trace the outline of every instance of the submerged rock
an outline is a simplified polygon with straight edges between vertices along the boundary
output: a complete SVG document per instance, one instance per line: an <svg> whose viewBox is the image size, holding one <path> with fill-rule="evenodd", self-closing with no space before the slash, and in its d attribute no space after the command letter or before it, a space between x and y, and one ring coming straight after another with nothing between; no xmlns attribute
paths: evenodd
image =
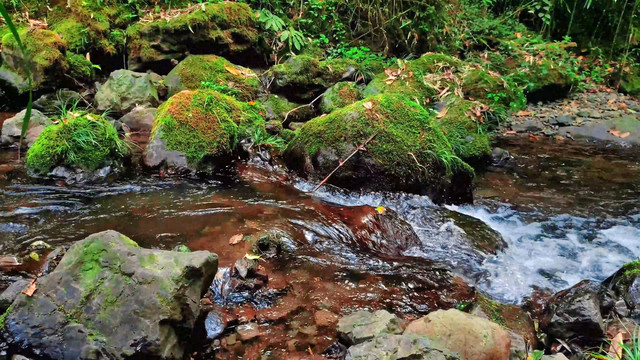
<svg viewBox="0 0 640 360"><path fill-rule="evenodd" d="M368 311L361 310L344 317L339 320L338 325L338 332L342 338L346 340L349 344L359 344L372 339L382 334L402 334L404 322L394 315L384 310L379 310L372 313Z"/></svg>
<svg viewBox="0 0 640 360"><path fill-rule="evenodd" d="M20 140L23 122L26 111L25 109L14 116L4 121L0 135L0 146L10 146L15 145L17 146ZM50 126L52 122L44 114L37 110L33 109L31 115L27 131L23 140L23 144L26 144L28 148L33 145L46 126Z"/></svg>
<svg viewBox="0 0 640 360"><path fill-rule="evenodd" d="M375 96L340 109L326 116L313 119L301 126L283 154L288 166L302 175L321 179L327 176L354 152L353 156L329 178L329 183L350 189L369 189L391 191L405 191L430 195L436 202L462 202L471 200L471 181L474 173L470 166L457 157L443 133L433 125L433 115L407 97L395 94ZM359 146L364 146L363 150L355 152Z"/></svg>
<svg viewBox="0 0 640 360"><path fill-rule="evenodd" d="M450 350L459 354L462 359L469 360L504 360L509 359L511 342L509 333L497 324L485 319L467 314L455 309L448 310L438 310L410 323L404 331L403 335L425 336Z"/></svg>
<svg viewBox="0 0 640 360"><path fill-rule="evenodd" d="M36 281L37 291L30 297L20 294L9 310L4 323L4 330L12 345L52 359L92 359L99 358L122 359L133 357L156 358L183 358L189 336L199 311L199 300L214 276L217 266L217 255L204 251L181 253L140 248L135 242L114 231L106 231L88 237L72 246L54 271Z"/></svg>
<svg viewBox="0 0 640 360"><path fill-rule="evenodd" d="M137 106L156 107L160 102L156 85L151 74L145 73L138 73L127 70L116 70L110 74L109 78L98 90L95 97L95 101L97 110L102 111L110 110L120 114L125 114L133 109Z"/></svg>

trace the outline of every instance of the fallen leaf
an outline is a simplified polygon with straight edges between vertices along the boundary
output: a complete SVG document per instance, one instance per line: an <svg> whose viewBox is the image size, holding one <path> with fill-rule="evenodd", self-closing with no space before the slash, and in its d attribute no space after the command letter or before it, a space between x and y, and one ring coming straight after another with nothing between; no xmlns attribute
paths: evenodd
<svg viewBox="0 0 640 360"><path fill-rule="evenodd" d="M370 102L367 102L363 103L363 107L366 109L371 110L373 107L373 103L369 101Z"/></svg>
<svg viewBox="0 0 640 360"><path fill-rule="evenodd" d="M227 64L224 65L225 69L230 73L234 75L241 75L241 71L240 70L236 68L231 65Z"/></svg>
<svg viewBox="0 0 640 360"><path fill-rule="evenodd" d="M36 283L36 279L32 280L28 288L27 289L22 291L22 293L29 297L30 297L33 295L37 288Z"/></svg>
<svg viewBox="0 0 640 360"><path fill-rule="evenodd" d="M622 359L623 347L623 335L620 331L611 341L611 344L608 353L612 358L617 359Z"/></svg>
<svg viewBox="0 0 640 360"><path fill-rule="evenodd" d="M256 103L256 102L252 100L247 103L250 105L255 105Z"/></svg>
<svg viewBox="0 0 640 360"><path fill-rule="evenodd" d="M242 241L243 237L244 237L243 234L236 234L230 238L229 243L231 245L235 245Z"/></svg>
<svg viewBox="0 0 640 360"><path fill-rule="evenodd" d="M539 138L535 135L531 134L529 134L529 139L532 141L537 141L538 139Z"/></svg>
<svg viewBox="0 0 640 360"><path fill-rule="evenodd" d="M614 129L610 129L609 132L611 134L619 138L625 138L629 136L630 136L630 132L625 132L623 133L619 130Z"/></svg>
<svg viewBox="0 0 640 360"><path fill-rule="evenodd" d="M519 110L521 111L516 112L516 116L521 117L533 115L531 111Z"/></svg>
<svg viewBox="0 0 640 360"><path fill-rule="evenodd" d="M380 214L384 214L386 212L386 208L383 206L378 206L376 209L376 211Z"/></svg>
<svg viewBox="0 0 640 360"><path fill-rule="evenodd" d="M522 36L523 35L519 32L516 32L515 34L516 38L520 39Z"/></svg>
<svg viewBox="0 0 640 360"><path fill-rule="evenodd" d="M623 102L619 102L621 103L618 103L618 108L623 110L627 110L628 108L627 104Z"/></svg>
<svg viewBox="0 0 640 360"><path fill-rule="evenodd" d="M512 130L507 130L505 133L505 134L510 135L516 134L516 131Z"/></svg>
<svg viewBox="0 0 640 360"><path fill-rule="evenodd" d="M442 109L436 116L437 119L443 118L447 113L448 111L448 107L447 109L446 107Z"/></svg>

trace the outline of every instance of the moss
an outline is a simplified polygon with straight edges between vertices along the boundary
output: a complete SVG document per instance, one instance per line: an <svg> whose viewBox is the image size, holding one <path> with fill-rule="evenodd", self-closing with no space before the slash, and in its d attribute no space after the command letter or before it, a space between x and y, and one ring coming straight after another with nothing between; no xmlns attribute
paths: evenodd
<svg viewBox="0 0 640 360"><path fill-rule="evenodd" d="M24 28L19 30L19 34L26 49L32 56L32 69L33 79L36 86L45 81L45 75L52 74L57 72L60 74L67 70L68 66L65 59L66 43L53 31L36 28L29 30ZM6 34L2 40L2 49L5 59L3 66L7 66L12 70L24 76L24 74L22 54L12 34Z"/></svg>
<svg viewBox="0 0 640 360"><path fill-rule="evenodd" d="M66 56L66 60L68 64L70 73L73 78L83 81L89 81L93 79L95 75L93 64L84 56L70 52L67 52Z"/></svg>
<svg viewBox="0 0 640 360"><path fill-rule="evenodd" d="M26 163L28 169L39 174L46 174L58 165L64 165L89 171L93 171L118 161L130 152L127 146L119 137L116 128L102 117L85 113L72 115L71 117L63 119L58 123L45 128L27 154Z"/></svg>
<svg viewBox="0 0 640 360"><path fill-rule="evenodd" d="M481 69L471 69L464 74L462 84L462 88L465 96L483 103L489 106L493 109L497 107L502 107L506 109L512 109L516 110L522 108L526 103L522 90L506 78L500 77L498 73L493 75Z"/></svg>
<svg viewBox="0 0 640 360"><path fill-rule="evenodd" d="M498 324L503 327L507 327L505 319L502 313L504 305L498 303L492 300L481 294L479 294L477 298L476 303L489 317L494 323Z"/></svg>
<svg viewBox="0 0 640 360"><path fill-rule="evenodd" d="M377 134L367 146L367 154L372 157L388 178L411 184L419 183L436 185L442 182L444 174L459 172L473 173L472 169L455 155L444 134L432 124L434 116L406 96L395 94L383 94L372 97L337 110L326 116L316 118L306 123L298 132L287 148L288 152L302 151L312 158L322 149L329 149L342 159L349 155L356 145L361 144L372 135ZM352 163L346 166L356 166Z"/></svg>
<svg viewBox="0 0 640 360"><path fill-rule="evenodd" d="M356 61L345 59L337 59L322 61L307 55L298 55L281 64L275 65L268 71L268 75L274 78L273 87L277 90L284 92L289 92L292 97L299 99L305 100L313 98L319 91L323 91L341 80L351 73L355 74L358 67Z"/></svg>
<svg viewBox="0 0 640 360"><path fill-rule="evenodd" d="M376 76L368 85L363 92L363 96L367 97L383 93L392 93L404 95L419 102L422 106L430 102L432 97L436 95L436 91L432 85L425 80L425 76L433 72L436 67L436 63L435 58L429 58L423 59L421 58L413 61L399 62L399 66L390 67L387 71Z"/></svg>
<svg viewBox="0 0 640 360"><path fill-rule="evenodd" d="M173 96L159 108L152 136L156 136L160 131L162 139L166 142L167 149L185 153L187 158L192 165L196 165L207 155L215 157L227 155L232 151L240 137L246 136L254 129L258 127L264 128L264 120L260 114L264 110L257 106L253 106L236 100L229 96L210 90L197 90L195 91L183 91Z"/></svg>
<svg viewBox="0 0 640 360"><path fill-rule="evenodd" d="M334 109L343 107L362 99L362 92L360 88L356 83L350 82L340 82L327 90L323 96L320 106L321 111L325 113L331 113Z"/></svg>
<svg viewBox="0 0 640 360"><path fill-rule="evenodd" d="M424 73L442 72L444 70L456 69L460 67L463 63L458 59L454 58L448 55L439 53L430 53L424 55L417 59L409 62L409 67L415 70L418 70Z"/></svg>
<svg viewBox="0 0 640 360"><path fill-rule="evenodd" d="M257 76L252 70L232 64L224 58L213 55L193 55L188 57L177 65L167 76L165 83L169 86L170 96L182 90L210 89L219 91L233 96L242 101L248 101L254 99L260 86L260 82Z"/></svg>
<svg viewBox="0 0 640 360"><path fill-rule="evenodd" d="M490 137L483 129L481 125L482 117L476 117L477 109L482 108L482 104L458 98L454 96L450 96L445 103L448 112L442 117L438 119L434 119L434 125L439 127L448 140L455 154L465 161L475 162L479 160L487 157L491 155Z"/></svg>
<svg viewBox="0 0 640 360"><path fill-rule="evenodd" d="M0 329L4 329L6 325L6 319L8 315L9 315L13 308L13 304L11 304L7 309L0 317Z"/></svg>
<svg viewBox="0 0 640 360"><path fill-rule="evenodd" d="M90 40L88 37L88 32L86 27L76 20L72 18L65 18L65 19L56 24L52 25L52 30L59 34L67 43L70 50L76 52L83 52L87 50Z"/></svg>

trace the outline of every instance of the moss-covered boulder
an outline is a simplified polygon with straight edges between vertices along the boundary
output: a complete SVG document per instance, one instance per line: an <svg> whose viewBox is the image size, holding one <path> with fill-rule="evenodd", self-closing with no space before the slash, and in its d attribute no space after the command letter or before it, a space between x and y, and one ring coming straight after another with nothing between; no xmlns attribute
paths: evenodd
<svg viewBox="0 0 640 360"><path fill-rule="evenodd" d="M122 115L130 111L137 106L157 107L160 102L156 83L150 73L139 73L127 70L116 70L110 74L109 78L104 84L99 87L95 97L96 108L100 111L104 111L109 110Z"/></svg>
<svg viewBox="0 0 640 360"><path fill-rule="evenodd" d="M37 175L47 175L56 167L63 166L71 169L92 172L107 166L117 167L129 153L127 145L120 139L114 126L101 116L85 113L76 113L67 118L62 119L57 123L45 128L27 153L26 162L27 168Z"/></svg>
<svg viewBox="0 0 640 360"><path fill-rule="evenodd" d="M269 96L261 100L261 104L265 107L265 118L268 120L274 120L282 122L286 119L285 123L296 122L305 122L316 116L316 113L311 106L304 106L300 104L291 102L284 97L274 94L270 94Z"/></svg>
<svg viewBox="0 0 640 360"><path fill-rule="evenodd" d="M619 88L621 92L628 94L632 96L636 96L636 97L640 95L640 68L636 67L631 68L631 70L627 72L622 73L622 75L619 81Z"/></svg>
<svg viewBox="0 0 640 360"><path fill-rule="evenodd" d="M32 85L34 90L45 88L54 88L66 83L64 75L69 68L65 58L66 50L66 42L55 32L38 28L30 29L23 28L18 32L27 51L32 57L30 64L30 69L33 81ZM10 93L21 94L28 90L28 84L24 57L11 33L4 35L2 42L2 65L0 69L0 89Z"/></svg>
<svg viewBox="0 0 640 360"><path fill-rule="evenodd" d="M159 108L150 141L144 155L144 164L150 168L158 168L163 166L180 171L192 169L203 172L213 172L221 166L226 165L238 141L252 133L257 127L264 130L265 122L261 114L264 110L260 106L238 101L231 97L212 90L197 90L195 91L183 91L173 96Z"/></svg>
<svg viewBox="0 0 640 360"><path fill-rule="evenodd" d="M336 109L346 106L362 99L362 89L355 82L340 82L327 90L323 95L320 105L320 110L324 113L330 113Z"/></svg>
<svg viewBox="0 0 640 360"><path fill-rule="evenodd" d="M273 66L266 74L269 78L273 79L271 87L273 91L295 101L305 102L309 102L335 84L340 81L345 80L351 80L355 75L357 71L357 65L353 60L337 59L322 61L307 55L299 55L291 58L284 63Z"/></svg>
<svg viewBox="0 0 640 360"><path fill-rule="evenodd" d="M221 57L213 55L191 55L181 62L169 73L165 79L165 83L168 88L168 94L171 96L184 90L211 89L234 97L242 101L249 101L255 99L260 86L260 82L256 74L250 69L235 65Z"/></svg>
<svg viewBox="0 0 640 360"><path fill-rule="evenodd" d="M474 171L456 155L444 134L433 123L434 115L406 96L391 94L374 96L337 110L326 116L316 118L303 125L286 149L284 156L288 166L306 176L313 176L316 181L330 174L334 169L360 146L365 146L359 151L329 178L329 183L352 189L368 189L412 192L430 195L437 202L458 202L471 200L471 182Z"/></svg>
<svg viewBox="0 0 640 360"><path fill-rule="evenodd" d="M474 165L479 165L489 160L491 155L490 136L484 129L482 125L483 117L479 114L483 107L483 104L462 99L450 95L445 101L446 112L443 116L434 118L433 124L441 130L449 142L455 154L463 160Z"/></svg>
<svg viewBox="0 0 640 360"><path fill-rule="evenodd" d="M3 318L5 332L21 346L50 359L96 359L100 358L119 359L141 358L150 359L182 359L191 341L191 333L200 311L200 298L210 285L217 270L217 255L205 251L184 253L140 248L136 242L115 231L105 231L90 236L74 244L66 253L54 271L36 281L37 290L31 297L20 293Z"/></svg>
<svg viewBox="0 0 640 360"><path fill-rule="evenodd" d="M247 64L256 63L260 58L255 52L258 35L253 11L247 4L236 2L225 1L221 2L194 5L179 15L170 19L160 18L135 24L127 29L129 58L128 63L130 69L138 71L150 69L162 74L168 73L173 67L172 61L183 59L186 53L197 54L216 54L241 64Z"/></svg>

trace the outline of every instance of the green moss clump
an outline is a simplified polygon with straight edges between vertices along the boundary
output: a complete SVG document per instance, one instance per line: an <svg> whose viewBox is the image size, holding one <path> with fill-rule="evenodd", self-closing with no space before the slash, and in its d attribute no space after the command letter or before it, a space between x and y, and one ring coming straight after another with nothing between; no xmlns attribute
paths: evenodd
<svg viewBox="0 0 640 360"><path fill-rule="evenodd" d="M321 111L324 113L329 113L335 110L334 109L343 107L362 99L362 91L356 83L350 82L340 82L327 90L323 96L320 106Z"/></svg>
<svg viewBox="0 0 640 360"><path fill-rule="evenodd" d="M62 119L58 123L45 128L27 154L26 163L28 169L38 174L47 174L58 165L64 165L89 171L93 171L118 161L128 154L129 150L126 144L118 136L116 129L103 117L85 113Z"/></svg>
<svg viewBox="0 0 640 360"><path fill-rule="evenodd" d="M159 108L153 130L152 137L159 135L165 142L168 150L183 152L191 164L196 166L206 155L215 157L227 155L233 150L239 138L247 136L258 128L264 129L264 120L260 114L265 110L260 107L237 101L231 97L212 90L198 90L194 91L183 91L173 96Z"/></svg>
<svg viewBox="0 0 640 360"><path fill-rule="evenodd" d="M418 70L424 73L428 73L443 72L443 70L453 70L458 68L463 64L460 60L445 54L437 53L428 53L415 60L409 62L411 69Z"/></svg>
<svg viewBox="0 0 640 360"><path fill-rule="evenodd" d="M383 94L372 97L337 110L326 116L316 118L304 124L290 143L285 153L285 157L294 162L300 160L300 154L311 160L320 175L325 176L338 165L337 161L327 160L323 157L315 158L319 153L328 151L340 159L344 159L359 145L375 134L362 156L370 158L364 166L352 158L334 177L362 175L361 166L367 167L375 166L377 175L382 177L374 180L381 186L391 185L402 189L415 191L415 187L427 187L431 190L439 188L453 174L465 174L471 177L473 173L472 168L455 155L445 136L433 123L434 115L417 104L408 97L396 94Z"/></svg>
<svg viewBox="0 0 640 360"><path fill-rule="evenodd" d="M275 65L268 71L268 75L274 78L273 87L275 91L289 94L291 98L302 100L311 100L320 93L336 83L355 74L358 67L357 63L352 60L346 59L336 59L321 61L307 55L298 55L281 64Z"/></svg>
<svg viewBox="0 0 640 360"><path fill-rule="evenodd" d="M93 64L84 56L70 52L66 52L66 60L68 64L70 73L73 78L84 81L89 81L93 79L95 75Z"/></svg>
<svg viewBox="0 0 640 360"><path fill-rule="evenodd" d="M479 123L482 120L475 117L476 108L482 108L482 104L450 96L446 104L447 112L443 117L434 119L434 125L440 128L448 140L455 154L463 160L468 162L475 163L491 155L490 137Z"/></svg>
<svg viewBox="0 0 640 360"><path fill-rule="evenodd" d="M260 87L260 82L256 74L250 69L235 65L223 58L213 55L191 55L177 65L166 77L165 83L168 87L170 96L184 90L209 89L218 91L233 96L242 101L248 101L254 99Z"/></svg>
<svg viewBox="0 0 640 360"><path fill-rule="evenodd" d="M19 30L19 34L25 47L32 57L32 66L31 71L33 78L34 85L38 86L57 75L61 76L68 68L64 55L66 51L66 42L59 37L55 32L36 28L30 30L24 28ZM2 42L2 50L4 62L2 66L26 78L23 65L24 61L22 53L11 33L4 35Z"/></svg>

